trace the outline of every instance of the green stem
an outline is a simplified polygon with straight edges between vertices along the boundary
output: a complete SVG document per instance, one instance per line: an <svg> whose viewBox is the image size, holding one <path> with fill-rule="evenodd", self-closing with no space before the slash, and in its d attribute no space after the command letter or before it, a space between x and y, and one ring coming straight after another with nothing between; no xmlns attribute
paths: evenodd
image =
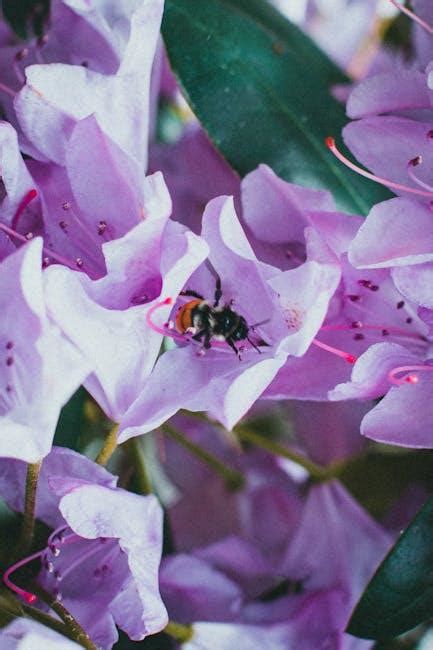
<svg viewBox="0 0 433 650"><path fill-rule="evenodd" d="M179 444L185 448L202 461L208 465L218 474L224 479L229 489L235 490L239 489L243 486L245 481L243 475L239 472L228 467L215 456L192 441L172 426L168 424L165 424L160 427L162 431L168 435Z"/></svg>
<svg viewBox="0 0 433 650"><path fill-rule="evenodd" d="M117 436L119 425L115 424L109 432L105 441L100 451L95 460L95 462L101 465L105 466L108 462L116 449L118 443Z"/></svg>
<svg viewBox="0 0 433 650"><path fill-rule="evenodd" d="M35 516L37 489L38 482L42 461L35 463L28 463L27 470L25 492L25 498L24 511L20 535L17 545L15 556L20 558L26 555L32 546L35 523Z"/></svg>
<svg viewBox="0 0 433 650"><path fill-rule="evenodd" d="M141 437L133 437L125 443L125 446L133 463L135 476L140 493L144 495L152 493L152 487L145 463L144 452L140 443Z"/></svg>
<svg viewBox="0 0 433 650"><path fill-rule="evenodd" d="M163 631L170 636L175 639L178 643L182 643L190 641L193 637L193 627L190 625L185 625L170 621L169 621L167 625Z"/></svg>
<svg viewBox="0 0 433 650"><path fill-rule="evenodd" d="M21 602L10 593L0 595L0 610L14 618L26 617L36 621L53 630L75 641L74 637L63 623L49 614L36 608Z"/></svg>
<svg viewBox="0 0 433 650"><path fill-rule="evenodd" d="M33 590L59 617L63 622L65 627L68 632L68 636L87 650L98 650L97 646L93 643L86 632L68 610L50 594L38 585Z"/></svg>
<svg viewBox="0 0 433 650"><path fill-rule="evenodd" d="M310 475L314 480L322 482L336 478L341 474L346 467L348 461L339 461L332 463L327 466L321 466L315 463L304 456L256 432L246 428L242 425L238 425L233 428L232 432L236 435L238 439L248 442L267 451L272 454L286 458L303 467ZM204 413L184 411L183 414L207 423L226 431L226 429L219 422L211 420Z"/></svg>
<svg viewBox="0 0 433 650"><path fill-rule="evenodd" d="M267 451L272 454L289 459L305 469L313 479L320 481L330 480L336 476L336 465L331 465L327 467L323 467L315 463L304 456L254 431L247 429L242 425L234 428L233 432L242 440L250 443Z"/></svg>

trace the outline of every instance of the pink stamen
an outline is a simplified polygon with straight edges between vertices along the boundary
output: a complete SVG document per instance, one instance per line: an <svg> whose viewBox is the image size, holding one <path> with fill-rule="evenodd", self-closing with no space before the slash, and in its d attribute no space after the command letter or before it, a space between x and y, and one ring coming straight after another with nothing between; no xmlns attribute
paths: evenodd
<svg viewBox="0 0 433 650"><path fill-rule="evenodd" d="M413 384L418 383L419 379L418 375L412 374L414 370L415 371L433 371L433 366L426 365L416 365L400 366L395 368L388 373L388 378L391 383L398 386L406 383ZM404 374L406 375L398 379L397 375L403 373L412 373L410 374Z"/></svg>
<svg viewBox="0 0 433 650"><path fill-rule="evenodd" d="M318 347L324 350L342 358L348 363L353 365L357 361L357 357L343 350L334 347L322 342L317 339L313 339L312 343Z"/></svg>
<svg viewBox="0 0 433 650"><path fill-rule="evenodd" d="M417 23L430 34L433 34L433 27L419 17L406 7L401 4L396 0L389 0L390 3L399 10L406 15L415 22Z"/></svg>
<svg viewBox="0 0 433 650"><path fill-rule="evenodd" d="M420 334L409 332L402 328L384 325L377 325L377 326L365 324L360 321L355 322L350 325L325 325L320 328L321 331L352 331L356 329L379 331L382 333L386 332L385 336L386 336L392 333L397 335L406 337L410 339L420 340L423 341L424 337Z"/></svg>
<svg viewBox="0 0 433 650"><path fill-rule="evenodd" d="M392 181L373 174L363 169L351 161L340 152L337 148L333 137L330 136L325 139L325 143L328 148L335 156L341 162L354 171L362 176L374 181L378 183L397 190L407 192L432 199L433 196L433 191L426 191L401 184Z"/></svg>
<svg viewBox="0 0 433 650"><path fill-rule="evenodd" d="M25 210L28 206L38 195L37 189L30 189L20 202L12 220L11 225L12 229L16 230L20 218Z"/></svg>
<svg viewBox="0 0 433 650"><path fill-rule="evenodd" d="M16 585L10 580L9 576L23 566L39 558L43 555L44 551L39 551L16 563L10 567L4 572L3 577L3 581L8 588L20 596L29 604L34 603L37 599L36 595L23 589Z"/></svg>
<svg viewBox="0 0 433 650"><path fill-rule="evenodd" d="M422 156L418 156L408 162L407 167L407 172L409 177L417 184L427 190L433 193L433 187L420 179L416 175L413 170L413 168L418 166L422 164L423 162Z"/></svg>
<svg viewBox="0 0 433 650"><path fill-rule="evenodd" d="M43 249L45 256L54 260L58 262L63 265L75 270L77 268L77 264L72 262L66 258L65 258L50 250L43 246ZM9 237L14 238L21 242L26 243L34 237L31 232L26 235L22 235L4 224L0 223L0 230L4 231Z"/></svg>
<svg viewBox="0 0 433 650"><path fill-rule="evenodd" d="M146 323L155 331L165 336L171 337L175 340L188 341L185 337L171 330L166 326L162 327L156 324L152 319L154 312L163 307L169 305L173 305L173 299L169 297L164 300L156 303L149 309L146 315Z"/></svg>

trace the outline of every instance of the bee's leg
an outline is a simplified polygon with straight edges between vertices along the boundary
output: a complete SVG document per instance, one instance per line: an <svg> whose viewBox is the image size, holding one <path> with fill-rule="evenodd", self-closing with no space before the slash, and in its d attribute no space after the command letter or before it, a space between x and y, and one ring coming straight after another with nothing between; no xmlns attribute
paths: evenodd
<svg viewBox="0 0 433 650"><path fill-rule="evenodd" d="M196 299L204 300L204 297L200 294L193 290L187 289L180 292L180 295L184 296L188 296L198 298Z"/></svg>
<svg viewBox="0 0 433 650"><path fill-rule="evenodd" d="M229 345L234 351L240 361L241 361L241 357L240 353L238 349L231 338L227 338L226 340Z"/></svg>
<svg viewBox="0 0 433 650"><path fill-rule="evenodd" d="M198 333L191 337L192 339L192 340L196 341L201 342L201 340L206 333L206 331L207 330L203 329L198 332Z"/></svg>
<svg viewBox="0 0 433 650"><path fill-rule="evenodd" d="M207 329L203 329L191 338L194 340L200 342L204 338L203 348L206 349L210 349L211 347L210 338L211 340L211 334Z"/></svg>
<svg viewBox="0 0 433 650"><path fill-rule="evenodd" d="M221 280L219 275L216 275L216 284L214 297L214 301L213 308L218 307L222 294Z"/></svg>
<svg viewBox="0 0 433 650"><path fill-rule="evenodd" d="M251 345L257 352L261 354L261 351L257 345L247 336L247 339Z"/></svg>

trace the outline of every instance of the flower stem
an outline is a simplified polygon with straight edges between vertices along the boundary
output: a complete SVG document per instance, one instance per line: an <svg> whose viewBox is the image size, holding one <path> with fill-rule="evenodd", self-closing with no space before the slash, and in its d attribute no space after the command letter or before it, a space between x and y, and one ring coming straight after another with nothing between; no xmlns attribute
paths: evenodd
<svg viewBox="0 0 433 650"><path fill-rule="evenodd" d="M184 643L190 641L193 637L193 627L190 625L185 625L170 621L169 621L167 625L163 631L169 635L173 638L179 643Z"/></svg>
<svg viewBox="0 0 433 650"><path fill-rule="evenodd" d="M147 471L144 454L144 451L140 443L141 437L135 437L128 440L125 444L125 446L133 463L135 477L140 494L146 495L152 493L152 485Z"/></svg>
<svg viewBox="0 0 433 650"><path fill-rule="evenodd" d="M304 456L254 431L248 429L241 425L233 428L233 432L242 440L250 443L267 451L272 454L282 457L292 461L305 469L313 479L320 481L328 480L334 478L333 465L327 467L323 467L315 463Z"/></svg>
<svg viewBox="0 0 433 650"><path fill-rule="evenodd" d="M229 489L234 490L242 488L245 481L243 475L239 472L228 467L215 456L195 443L185 436L171 425L166 423L160 427L162 431L168 435L179 444L185 448L202 461L208 465L218 474L224 479Z"/></svg>
<svg viewBox="0 0 433 650"><path fill-rule="evenodd" d="M117 434L119 426L117 423L111 429L108 434L106 439L102 447L95 460L95 462L99 464L104 466L107 464L117 447L118 442L117 439Z"/></svg>
<svg viewBox="0 0 433 650"><path fill-rule="evenodd" d="M98 650L97 646L93 643L86 632L68 610L50 594L38 585L33 588L33 590L59 617L63 622L68 632L68 636L74 640L87 650Z"/></svg>
<svg viewBox="0 0 433 650"><path fill-rule="evenodd" d="M59 633L73 640L75 640L69 631L63 623L49 614L35 607L19 602L12 594L9 593L0 595L0 610L4 612L8 615L14 618L25 617L30 618Z"/></svg>
<svg viewBox="0 0 433 650"><path fill-rule="evenodd" d="M27 554L31 547L33 540L35 521L35 514L37 490L38 480L42 463L42 461L35 463L28 463L27 470L25 490L25 498L24 511L20 535L17 545L15 556L19 558Z"/></svg>

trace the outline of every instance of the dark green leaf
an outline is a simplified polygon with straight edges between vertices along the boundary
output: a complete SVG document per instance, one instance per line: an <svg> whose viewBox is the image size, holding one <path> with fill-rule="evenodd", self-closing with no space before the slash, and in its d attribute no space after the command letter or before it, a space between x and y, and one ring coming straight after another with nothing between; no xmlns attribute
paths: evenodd
<svg viewBox="0 0 433 650"><path fill-rule="evenodd" d="M44 30L44 26L49 14L50 0L1 0L1 6L4 18L20 38L25 39L33 35L39 36L43 34Z"/></svg>
<svg viewBox="0 0 433 650"><path fill-rule="evenodd" d="M80 438L86 423L84 408L88 394L84 388L80 388L63 408L57 426L54 441L54 445L66 447L79 451L80 445Z"/></svg>
<svg viewBox="0 0 433 650"><path fill-rule="evenodd" d="M385 639L396 636L418 625L433 615L433 499L430 499L420 511L382 563L366 589L353 614L347 631L357 637L372 639Z"/></svg>
<svg viewBox="0 0 433 650"><path fill-rule="evenodd" d="M341 207L353 212L367 212L373 203L390 196L384 188L363 179L347 169L325 148L324 139L328 134L338 136L347 120L343 107L329 95L331 85L348 81L333 63L298 29L262 0L166 0L163 24L163 32L170 61L192 108L217 147L233 167L243 175L265 161L282 177L292 182L329 189Z"/></svg>

